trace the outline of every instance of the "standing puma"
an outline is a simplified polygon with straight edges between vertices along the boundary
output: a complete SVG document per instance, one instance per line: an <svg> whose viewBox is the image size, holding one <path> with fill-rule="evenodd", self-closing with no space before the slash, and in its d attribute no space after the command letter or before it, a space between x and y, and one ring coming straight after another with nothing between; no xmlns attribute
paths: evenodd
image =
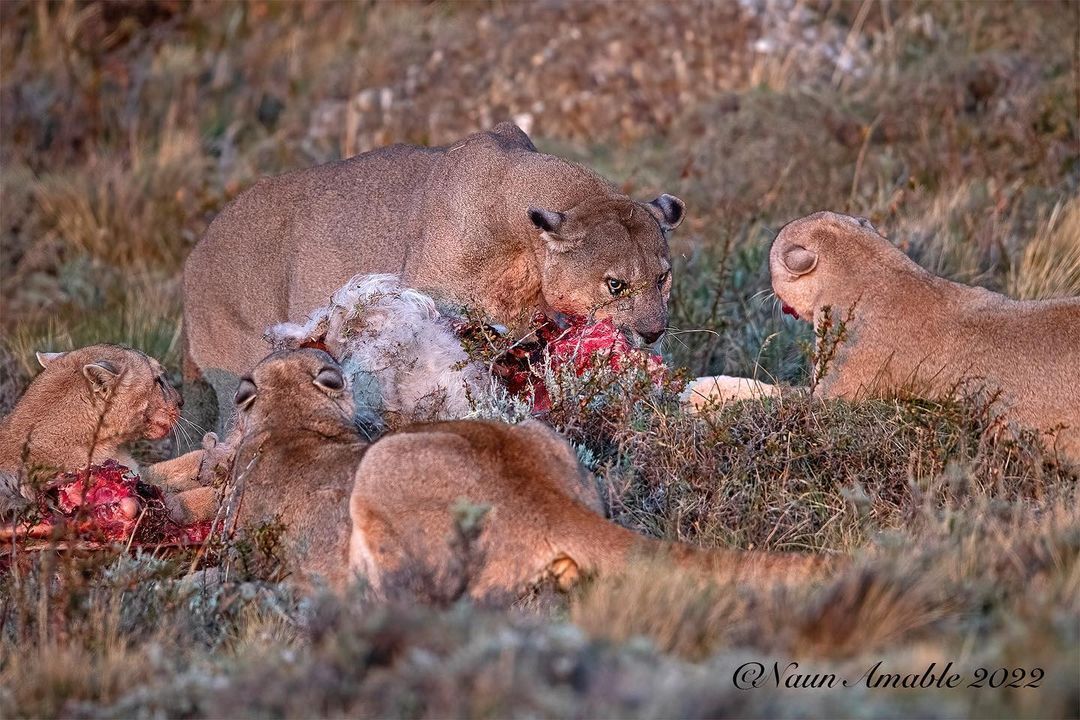
<svg viewBox="0 0 1080 720"><path fill-rule="evenodd" d="M391 146L333 163L262 180L222 210L187 260L184 273L185 385L202 377L214 387L222 419L229 414L237 376L255 364L267 348L261 337L268 327L285 321L300 322L354 275L362 273L397 273L404 285L432 294L437 301L479 308L494 321L512 326L537 312L610 318L639 343L653 343L665 331L671 280L667 233L683 221L684 204L666 193L647 203L634 201L585 167L539 152L525 133L509 122L445 147Z"/></svg>
<svg viewBox="0 0 1080 720"><path fill-rule="evenodd" d="M349 557L352 568L366 575L376 593L383 593L400 577L418 567L424 572L444 572L454 563L452 507L461 500L489 507L479 540L480 561L469 579L469 593L475 597L516 593L546 577L554 577L563 588L573 583L581 573L618 573L636 554L666 554L669 559L727 580L753 582L783 580L804 581L826 570L831 563L821 557L727 550L706 550L648 539L603 518L597 511L600 505L595 488L570 446L542 422L530 420L515 426L491 421L454 421L415 426L379 440L367 452L358 469L351 500L352 534Z"/></svg>

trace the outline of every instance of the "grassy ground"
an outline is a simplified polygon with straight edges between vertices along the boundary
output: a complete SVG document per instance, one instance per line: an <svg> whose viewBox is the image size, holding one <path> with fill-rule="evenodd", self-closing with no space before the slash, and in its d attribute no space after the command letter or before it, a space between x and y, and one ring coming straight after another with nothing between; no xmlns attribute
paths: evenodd
<svg viewBox="0 0 1080 720"><path fill-rule="evenodd" d="M744 3L195 4L0 3L0 412L7 411L34 372L33 353L113 340L141 347L178 372L179 265L217 210L260 175L326 161L397 141L441 143L511 116L528 125L541 148L586 162L642 198L670 191L687 201L690 217L675 234L676 276L668 359L691 374L728 373L800 383L807 378L809 329L782 318L769 292L765 253L778 226L822 207L867 216L903 249L934 272L1026 298L1080 294L1080 6L1075 3L807 2L749 0ZM719 585L643 563L621 578L601 578L567 597L541 592L509 611L446 599L434 606L300 601L251 567L223 577L186 577L188 559L70 558L20 564L0 581L0 716L266 715L825 716L1080 716L1080 529L1075 474L1055 464L1035 438L992 423L982 398L814 404L797 396L737 405L703 421L682 415L671 394L624 381L557 408L552 419L573 439L607 492L612 518L644 533L698 544L847 553L856 565L820 586L776 591ZM732 676L747 662L783 668L792 660L806 673L837 673L857 687L739 690ZM945 690L869 688L856 680L880 659L883 672L910 673L951 661L964 686ZM1041 687L967 687L979 668L1042 669Z"/></svg>

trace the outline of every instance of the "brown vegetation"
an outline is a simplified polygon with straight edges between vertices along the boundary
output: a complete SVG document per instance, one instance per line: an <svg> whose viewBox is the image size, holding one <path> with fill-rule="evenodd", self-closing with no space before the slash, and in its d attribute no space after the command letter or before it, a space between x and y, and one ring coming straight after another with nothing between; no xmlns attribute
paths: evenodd
<svg viewBox="0 0 1080 720"><path fill-rule="evenodd" d="M810 329L784 321L770 296L766 256L775 229L794 217L824 208L868 217L914 259L938 274L1023 297L1080 293L1076 262L1080 141L1076 3L789 2L391 3L124 3L103 0L83 3L0 2L0 401L7 410L33 373L33 352L120 341L141 348L179 375L178 265L218 209L259 175L314 164L396 141L438 143L516 116L543 149L587 163L639 196L669 190L687 201L688 217L675 239L672 329L664 347L670 361L693 375L745 375L771 382L808 382ZM560 598L541 590L509 612L450 600L437 606L325 601L300 605L274 573L275 526L240 548L213 548L222 570L191 574L192 558L22 555L0 581L0 716L262 715L469 716L1080 716L1080 570L1076 475L1049 459L1037 438L993 423L982 397L845 403L789 396L736 403L698 419L682 415L674 394L632 374L559 379L551 417L599 478L614 521L650 535L702 545L851 554L856 565L819 588L776 592L717 585L646 563ZM855 679L880 658L894 672L920 672L930 663L1046 670L1040 689L740 691L730 681L741 662L787 660Z"/></svg>

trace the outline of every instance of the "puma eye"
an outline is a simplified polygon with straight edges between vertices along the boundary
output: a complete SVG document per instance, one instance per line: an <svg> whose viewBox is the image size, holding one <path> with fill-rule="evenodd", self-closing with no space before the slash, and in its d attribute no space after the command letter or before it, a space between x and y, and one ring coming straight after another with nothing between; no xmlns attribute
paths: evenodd
<svg viewBox="0 0 1080 720"><path fill-rule="evenodd" d="M629 284L624 281L613 278L607 278L606 281L607 288L613 297L622 297L629 293Z"/></svg>
<svg viewBox="0 0 1080 720"><path fill-rule="evenodd" d="M344 379L340 371L334 368L324 367L316 376L313 381L316 386L328 392L340 392L344 387Z"/></svg>
<svg viewBox="0 0 1080 720"><path fill-rule="evenodd" d="M257 389L253 381L246 377L241 380L235 395L234 402L238 409L245 410L249 408L256 398L257 393Z"/></svg>
<svg viewBox="0 0 1080 720"><path fill-rule="evenodd" d="M662 289L664 285L667 281L671 275L671 269L661 274L658 279L657 282L658 287Z"/></svg>

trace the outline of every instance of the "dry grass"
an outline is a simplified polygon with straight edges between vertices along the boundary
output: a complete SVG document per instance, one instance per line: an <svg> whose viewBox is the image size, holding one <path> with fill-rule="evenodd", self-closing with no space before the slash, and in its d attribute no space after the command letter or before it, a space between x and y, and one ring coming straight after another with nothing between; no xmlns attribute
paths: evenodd
<svg viewBox="0 0 1080 720"><path fill-rule="evenodd" d="M712 717L722 708L741 708L740 713L766 717L785 707L783 696L738 691L726 681L742 662L795 659L805 667L854 679L880 659L891 672L920 672L931 662L953 662L969 675L973 667L1042 667L1047 673L1043 692L1021 693L992 688L933 691L835 689L797 699L807 716L848 715L856 705L872 715L910 712L923 717L984 716L1069 716L1076 691L1077 654L1080 524L1075 501L1022 517L1008 512L991 496L944 515L932 510L918 527L881 538L862 551L854 566L812 588L724 587L644 561L624 576L597 579L568 599L523 615L458 604L440 610L409 603L371 604L359 594L343 602L326 596L301 606L279 588L251 577L224 580L219 576L174 581L175 568L149 559L104 559L93 573L69 574L63 557L57 563L68 592L52 587L44 606L39 575L22 575L22 587L4 586L4 657L0 669L0 709L11 716L183 714L189 716L451 716L544 714L652 717L678 706L680 717ZM37 617L64 618L43 631Z"/></svg>
<svg viewBox="0 0 1080 720"><path fill-rule="evenodd" d="M510 117L529 123L539 146L593 166L639 197L672 191L688 201L689 217L673 238L676 279L666 355L693 375L725 373L803 384L812 370L807 326L785 321L771 295L765 258L776 229L795 216L824 208L866 215L900 247L934 272L1029 299L1080 294L1080 122L1076 3L653 2L612 0L586 3L0 3L0 409L7 409L35 371L33 353L113 340L140 347L178 370L179 263L219 208L259 176L345 156L393 141L441 143ZM633 376L561 379L551 420L570 437L602 482L614 520L648 534L713 547L771 548L852 555L854 566L812 588L729 587L644 562L622 577L597 578L569 597L539 596L508 610L479 607L440 595L432 608L405 600L376 607L361 597L300 603L278 582L274 563L234 560L232 576L187 575L188 559L52 556L24 558L0 579L0 716L51 716L768 716L1077 717L1080 711L1080 564L1075 472L1058 465L1032 434L992 423L984 398L819 403L796 395L729 406L703 419L682 414L673 391ZM894 671L921 671L929 662L1047 669L1040 690L745 692L729 682L741 662L786 660L855 678L880 658Z"/></svg>
<svg viewBox="0 0 1080 720"><path fill-rule="evenodd" d="M1017 298L1034 300L1061 297L1074 297L1080 294L1080 202L1074 199L1065 204L1056 205L1043 225L1024 250L1009 277L1009 293Z"/></svg>
<svg viewBox="0 0 1080 720"><path fill-rule="evenodd" d="M116 285L93 288L93 296L80 305L69 304L58 309L55 315L17 326L8 339L7 347L20 362L19 369L26 377L32 377L39 369L34 353L41 350L63 351L101 342L113 342L139 348L173 368L178 368L180 357L180 291L178 279L141 276L116 279Z"/></svg>
<svg viewBox="0 0 1080 720"><path fill-rule="evenodd" d="M916 399L875 400L856 403L810 399L804 392L731 404L700 417L683 414L672 395L633 376L618 382L573 384L573 379L563 379L579 402L555 404L550 419L588 452L607 489L613 516L620 522L656 536L699 544L783 550L850 550L868 542L877 531L908 527L921 507L961 507L987 492L1005 502L1048 501L1073 493L1077 475L1056 463L1035 432L1001 423L992 416L992 398L979 395L935 402Z"/></svg>
<svg viewBox="0 0 1080 720"><path fill-rule="evenodd" d="M1040 517L1017 517L989 512L991 501L985 495L971 503L983 510L958 510L946 520L931 511L920 511L916 531L897 530L863 546L855 564L813 588L723 587L694 574L642 561L624 576L600 579L585 588L571 606L570 618L589 633L621 641L644 635L660 650L693 659L705 658L724 647L751 648L765 654L838 659L876 656L897 646L939 645L945 648L996 614L1003 621L1031 599L1026 588L1036 583L1051 597L1072 591L1080 575L1078 535L1080 516L1072 505L1059 505Z"/></svg>
<svg viewBox="0 0 1080 720"><path fill-rule="evenodd" d="M147 268L175 271L198 237L190 219L204 209L206 198L198 198L206 172L197 139L189 136L173 134L150 158L137 154L125 162L109 157L92 157L79 172L43 176L34 187L46 233L54 233L69 251L122 269Z"/></svg>

